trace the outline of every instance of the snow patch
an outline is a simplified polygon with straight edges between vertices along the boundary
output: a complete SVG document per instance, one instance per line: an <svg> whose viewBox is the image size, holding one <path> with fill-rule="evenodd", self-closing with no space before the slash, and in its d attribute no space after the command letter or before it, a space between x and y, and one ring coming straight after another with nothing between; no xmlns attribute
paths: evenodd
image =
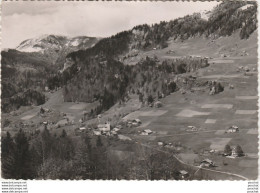
<svg viewBox="0 0 260 193"><path fill-rule="evenodd" d="M25 46L27 47L17 48L18 51L25 52L40 52L44 51L42 48L38 47L33 47Z"/></svg>
<svg viewBox="0 0 260 193"><path fill-rule="evenodd" d="M76 39L74 40L70 43L72 46L77 46L81 43L80 42L78 39Z"/></svg>
<svg viewBox="0 0 260 193"><path fill-rule="evenodd" d="M239 10L244 10L249 9L247 8L254 6L252 4L248 4L246 5L245 5L239 8Z"/></svg>
<svg viewBox="0 0 260 193"><path fill-rule="evenodd" d="M201 11L199 11L199 12L195 14L198 15L199 15L201 19L207 20L208 22L208 20L211 15L211 11L205 10Z"/></svg>

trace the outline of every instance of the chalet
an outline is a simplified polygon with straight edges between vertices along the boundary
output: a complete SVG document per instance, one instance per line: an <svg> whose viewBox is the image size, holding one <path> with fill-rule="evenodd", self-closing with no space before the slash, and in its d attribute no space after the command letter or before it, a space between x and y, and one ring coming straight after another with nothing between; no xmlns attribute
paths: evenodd
<svg viewBox="0 0 260 193"><path fill-rule="evenodd" d="M200 166L203 167L214 167L215 165L213 161L209 159L203 159L205 160L201 161Z"/></svg>
<svg viewBox="0 0 260 193"><path fill-rule="evenodd" d="M188 172L184 170L181 170L177 172L177 173L179 177L179 178L184 179L188 177L189 175L189 173Z"/></svg>
<svg viewBox="0 0 260 193"><path fill-rule="evenodd" d="M113 130L111 131L111 135L117 135L117 132Z"/></svg>
<svg viewBox="0 0 260 193"><path fill-rule="evenodd" d="M140 135L147 135L149 134L145 132L141 132Z"/></svg>
<svg viewBox="0 0 260 193"><path fill-rule="evenodd" d="M120 130L120 129L116 127L111 130L115 132L116 132Z"/></svg>
<svg viewBox="0 0 260 193"><path fill-rule="evenodd" d="M160 146L163 146L163 142L158 142L159 147Z"/></svg>
<svg viewBox="0 0 260 193"><path fill-rule="evenodd" d="M93 134L99 136L101 135L101 131L93 131Z"/></svg>
<svg viewBox="0 0 260 193"><path fill-rule="evenodd" d="M107 132L110 131L110 123L107 123L103 124L99 124L98 126L98 130L103 132Z"/></svg>
<svg viewBox="0 0 260 193"><path fill-rule="evenodd" d="M141 124L141 120L139 119L135 119L136 122Z"/></svg>
<svg viewBox="0 0 260 193"><path fill-rule="evenodd" d="M134 120L133 120L131 124L134 126L138 126L140 124Z"/></svg>
<svg viewBox="0 0 260 193"><path fill-rule="evenodd" d="M190 131L195 132L199 130L194 126L188 126L188 129L185 131Z"/></svg>
<svg viewBox="0 0 260 193"><path fill-rule="evenodd" d="M143 131L148 134L148 135L153 133L150 129L147 129Z"/></svg>
<svg viewBox="0 0 260 193"><path fill-rule="evenodd" d="M139 126L141 124L141 120L139 119L136 119L132 120L132 123L130 123L134 126Z"/></svg>
<svg viewBox="0 0 260 193"><path fill-rule="evenodd" d="M154 107L158 108L162 107L162 103L160 101L156 101L154 104Z"/></svg>
<svg viewBox="0 0 260 193"><path fill-rule="evenodd" d="M86 128L84 127L80 127L79 130L82 131L86 130Z"/></svg>
<svg viewBox="0 0 260 193"><path fill-rule="evenodd" d="M226 132L227 133L234 133L239 132L239 128L236 126L234 125L230 127Z"/></svg>

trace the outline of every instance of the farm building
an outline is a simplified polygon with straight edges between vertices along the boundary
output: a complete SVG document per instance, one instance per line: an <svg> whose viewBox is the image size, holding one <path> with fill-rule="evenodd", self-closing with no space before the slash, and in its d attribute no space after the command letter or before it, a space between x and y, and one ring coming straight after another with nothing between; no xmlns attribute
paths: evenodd
<svg viewBox="0 0 260 193"><path fill-rule="evenodd" d="M138 126L141 125L141 120L139 119L135 119L133 120L129 120L127 124L128 127L134 126ZM122 126L121 125L121 127L122 127Z"/></svg>
<svg viewBox="0 0 260 193"><path fill-rule="evenodd" d="M148 135L152 133L153 133L150 129L147 129L143 131L148 134Z"/></svg>
<svg viewBox="0 0 260 193"><path fill-rule="evenodd" d="M122 135L118 135L118 138L121 140L125 140L123 141L127 140L131 140L130 141L132 140L130 137Z"/></svg>
<svg viewBox="0 0 260 193"><path fill-rule="evenodd" d="M194 126L188 126L188 129L185 131L193 131L191 132L199 131L197 130L199 129Z"/></svg>
<svg viewBox="0 0 260 193"><path fill-rule="evenodd" d="M145 132L141 132L140 135L147 135L149 134Z"/></svg>
<svg viewBox="0 0 260 193"><path fill-rule="evenodd" d="M116 132L120 130L120 129L116 127L111 130L115 132Z"/></svg>
<svg viewBox="0 0 260 193"><path fill-rule="evenodd" d="M184 170L181 170L177 172L178 177L182 179L184 179L188 177L189 175L189 173L188 172Z"/></svg>
<svg viewBox="0 0 260 193"><path fill-rule="evenodd" d="M137 121L136 122L141 124L141 120L140 119L136 119L133 121Z"/></svg>
<svg viewBox="0 0 260 193"><path fill-rule="evenodd" d="M82 131L86 130L86 128L84 127L80 127L79 130Z"/></svg>
<svg viewBox="0 0 260 193"><path fill-rule="evenodd" d="M203 167L214 167L215 165L213 161L209 159L203 159L205 160L201 161L200 166Z"/></svg>
<svg viewBox="0 0 260 193"><path fill-rule="evenodd" d="M110 123L107 123L103 124L99 124L98 126L98 130L101 131L106 132L110 131Z"/></svg>
<svg viewBox="0 0 260 193"><path fill-rule="evenodd" d="M158 142L159 147L160 146L163 146L163 142Z"/></svg>
<svg viewBox="0 0 260 193"><path fill-rule="evenodd" d="M111 135L117 135L117 132L113 130L111 131Z"/></svg>
<svg viewBox="0 0 260 193"><path fill-rule="evenodd" d="M162 103L160 101L156 101L154 104L154 107L158 108L162 107Z"/></svg>
<svg viewBox="0 0 260 193"><path fill-rule="evenodd" d="M93 134L98 136L101 135L101 131L93 131Z"/></svg>
<svg viewBox="0 0 260 193"><path fill-rule="evenodd" d="M230 127L226 132L227 133L234 133L239 132L239 128L236 126L234 125Z"/></svg>

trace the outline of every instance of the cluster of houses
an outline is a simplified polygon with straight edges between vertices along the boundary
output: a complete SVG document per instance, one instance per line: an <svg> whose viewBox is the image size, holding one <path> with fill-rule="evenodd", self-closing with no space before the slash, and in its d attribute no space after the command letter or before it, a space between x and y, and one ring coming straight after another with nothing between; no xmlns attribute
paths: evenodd
<svg viewBox="0 0 260 193"><path fill-rule="evenodd" d="M96 135L101 135L112 136L116 136L118 135L118 131L119 131L123 128L122 125L118 125L112 129L110 123L108 122L104 124L99 124L97 125L97 129L93 130L93 134Z"/></svg>
<svg viewBox="0 0 260 193"><path fill-rule="evenodd" d="M154 132L149 129L146 129L144 130L139 134L142 135L149 135L153 133Z"/></svg>

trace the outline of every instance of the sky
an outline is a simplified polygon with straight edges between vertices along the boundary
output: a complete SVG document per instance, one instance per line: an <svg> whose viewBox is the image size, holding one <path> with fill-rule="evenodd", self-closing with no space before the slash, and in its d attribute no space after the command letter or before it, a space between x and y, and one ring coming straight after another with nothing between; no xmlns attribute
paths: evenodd
<svg viewBox="0 0 260 193"><path fill-rule="evenodd" d="M193 13L205 10L210 10L219 3L215 1L211 2L208 1L204 2L189 2L177 1L169 2L133 1L129 2L113 1L82 1L80 2L70 1L2 1L2 30L1 34L2 48L15 48L24 40L47 34L63 35L73 37L78 36L107 37L124 30L128 30L139 24L149 24L158 23L161 21L167 21Z"/></svg>

